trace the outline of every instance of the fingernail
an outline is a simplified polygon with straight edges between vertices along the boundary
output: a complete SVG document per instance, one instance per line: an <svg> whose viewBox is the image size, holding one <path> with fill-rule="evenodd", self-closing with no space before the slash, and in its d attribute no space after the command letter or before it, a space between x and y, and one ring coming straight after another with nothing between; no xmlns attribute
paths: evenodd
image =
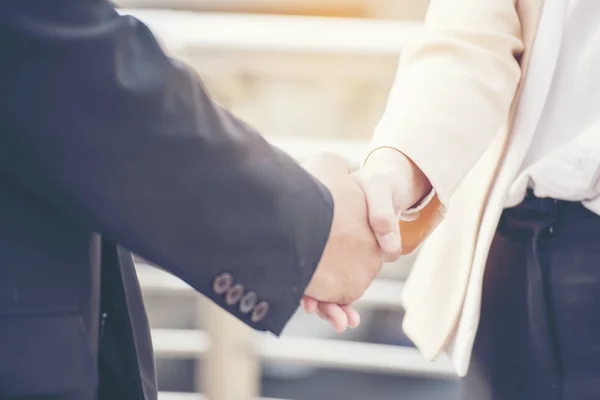
<svg viewBox="0 0 600 400"><path fill-rule="evenodd" d="M357 312L355 317L349 325L350 327L354 329L359 327L360 323L361 323L360 316Z"/></svg>
<svg viewBox="0 0 600 400"><path fill-rule="evenodd" d="M379 243L383 250L390 253L394 253L400 250L400 246L401 246L399 234L395 232L391 232L379 237Z"/></svg>
<svg viewBox="0 0 600 400"><path fill-rule="evenodd" d="M347 327L347 325L342 323L338 321L333 321L335 320L331 319L330 322L334 327L334 328L337 332L338 333L344 333Z"/></svg>

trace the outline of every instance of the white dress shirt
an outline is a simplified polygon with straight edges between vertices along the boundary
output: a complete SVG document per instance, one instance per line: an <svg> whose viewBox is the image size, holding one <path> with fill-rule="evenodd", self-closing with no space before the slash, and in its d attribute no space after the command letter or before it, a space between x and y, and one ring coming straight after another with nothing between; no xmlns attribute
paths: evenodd
<svg viewBox="0 0 600 400"><path fill-rule="evenodd" d="M446 350L460 376L465 376L468 370L479 321L483 275L502 208L515 206L522 202L528 188L533 188L536 196L581 202L589 209L600 215L599 183L600 151L600 36L600 0L545 0L520 99L516 107L511 139L481 222L468 285L458 326Z"/></svg>
<svg viewBox="0 0 600 400"><path fill-rule="evenodd" d="M542 43L548 46L560 46L559 57L549 94L545 104L542 116L520 170L509 191L506 206L510 207L519 204L524 198L527 188L532 188L537 197L549 197L560 200L580 201L589 209L600 216L600 0L570 0L561 43ZM536 80L535 62L525 79Z"/></svg>

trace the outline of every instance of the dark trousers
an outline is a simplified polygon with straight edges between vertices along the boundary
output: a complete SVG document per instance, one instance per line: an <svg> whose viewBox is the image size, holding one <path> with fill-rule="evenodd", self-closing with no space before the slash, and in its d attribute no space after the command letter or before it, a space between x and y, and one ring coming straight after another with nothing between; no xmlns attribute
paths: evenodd
<svg viewBox="0 0 600 400"><path fill-rule="evenodd" d="M484 279L481 318L469 372L462 384L462 400L600 400L600 217L584 208L581 204L535 198L530 194L520 206L504 211L491 251Z"/></svg>

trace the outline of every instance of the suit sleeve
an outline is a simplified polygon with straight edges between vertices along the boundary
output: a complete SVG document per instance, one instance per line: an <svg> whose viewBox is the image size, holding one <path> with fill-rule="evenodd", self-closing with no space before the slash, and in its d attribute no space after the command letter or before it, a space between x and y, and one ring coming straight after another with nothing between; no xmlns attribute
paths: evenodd
<svg viewBox="0 0 600 400"><path fill-rule="evenodd" d="M278 334L295 311L318 263L329 234L334 207L329 192L290 157L266 143L258 133L212 101L200 81L189 68L167 58L146 26L130 16L119 16L107 1L65 0L57 1L7 0L0 5L0 38L3 54L0 78L0 118L3 122L0 137L0 173L29 190L35 198L50 203L67 217L77 219L84 225L170 271L250 326ZM242 294L268 306L268 313L261 319L216 289L215 277L231 276L230 285L241 285Z"/></svg>
<svg viewBox="0 0 600 400"><path fill-rule="evenodd" d="M514 0L432 0L426 18L423 37L404 50L401 56L396 79L390 94L386 110L376 129L371 145L372 150L382 147L395 148L411 158L429 179L437 195L433 204L447 206L458 185L491 143L494 136L506 122L521 75L519 60L523 47L520 22Z"/></svg>

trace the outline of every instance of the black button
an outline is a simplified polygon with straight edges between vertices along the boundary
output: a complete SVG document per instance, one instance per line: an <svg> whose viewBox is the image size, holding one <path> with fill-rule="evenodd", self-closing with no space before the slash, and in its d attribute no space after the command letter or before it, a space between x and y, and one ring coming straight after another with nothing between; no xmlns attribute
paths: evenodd
<svg viewBox="0 0 600 400"><path fill-rule="evenodd" d="M224 273L216 277L213 283L213 289L215 293L219 294L223 294L227 292L231 286L233 282L233 279L231 275L227 273Z"/></svg>
<svg viewBox="0 0 600 400"><path fill-rule="evenodd" d="M240 299L242 296L244 292L244 287L240 284L234 284L228 291L226 295L225 300L228 305L233 305L237 303Z"/></svg>
<svg viewBox="0 0 600 400"><path fill-rule="evenodd" d="M262 320L266 315L269 309L269 306L267 302L263 301L261 301L254 309L251 318L252 322L258 322Z"/></svg>
<svg viewBox="0 0 600 400"><path fill-rule="evenodd" d="M256 305L257 301L257 296L255 292L250 291L244 295L240 303L240 311L245 314L253 310Z"/></svg>

